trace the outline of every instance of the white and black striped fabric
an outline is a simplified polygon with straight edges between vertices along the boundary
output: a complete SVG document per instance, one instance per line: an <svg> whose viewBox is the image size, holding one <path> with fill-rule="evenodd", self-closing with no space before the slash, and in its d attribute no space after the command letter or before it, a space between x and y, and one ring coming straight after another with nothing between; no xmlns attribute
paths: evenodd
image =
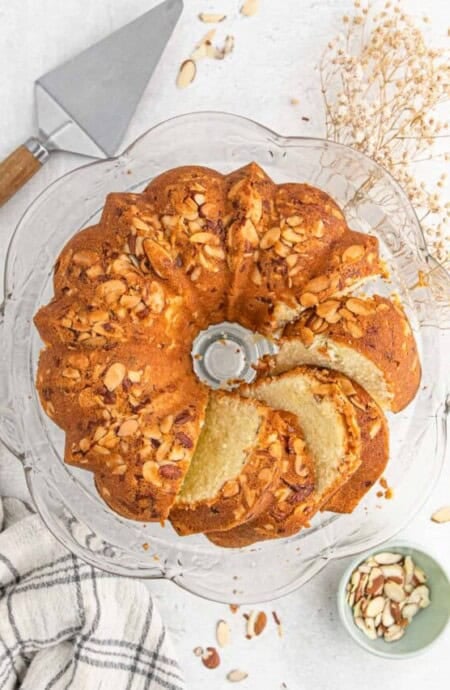
<svg viewBox="0 0 450 690"><path fill-rule="evenodd" d="M25 690L183 690L185 686L164 627L146 587L137 581L104 573L80 561L55 540L36 514L17 498L0 499L0 690L12 690L18 688Z"/></svg>

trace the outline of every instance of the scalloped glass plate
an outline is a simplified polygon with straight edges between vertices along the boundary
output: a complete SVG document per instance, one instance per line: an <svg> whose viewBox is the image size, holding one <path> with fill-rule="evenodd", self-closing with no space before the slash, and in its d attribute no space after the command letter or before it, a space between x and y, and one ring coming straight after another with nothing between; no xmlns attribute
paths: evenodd
<svg viewBox="0 0 450 690"><path fill-rule="evenodd" d="M22 460L36 507L50 530L65 546L89 563L108 571L138 577L166 577L196 594L219 601L247 603L271 599L294 590L318 572L330 559L366 550L393 536L420 508L440 474L445 450L445 389L438 334L450 318L445 304L450 284L447 273L428 255L419 223L404 194L389 175L368 158L348 148L319 139L283 137L251 121L222 113L195 113L171 119L151 129L118 159L93 163L73 171L55 182L34 201L19 223L8 249L1 361L4 401L0 411L0 433L6 444ZM226 172L253 161L257 162L277 181L305 181L327 191L344 207L350 227L377 235L391 272L391 283L374 283L369 289L387 294L394 290L399 293L411 320L421 354L423 378L416 400L402 413L390 417L391 457L386 477L395 494L391 502L377 497L375 487L352 515L340 516L323 513L315 517L310 528L293 537L235 550L219 549L201 536L179 538L169 526L133 522L114 514L97 495L90 473L67 466L62 462L63 434L42 412L34 386L37 358L42 344L31 320L36 310L52 297L52 267L58 254L71 235L98 220L106 195L112 191L140 190L156 175L169 168L189 164L205 165Z"/></svg>

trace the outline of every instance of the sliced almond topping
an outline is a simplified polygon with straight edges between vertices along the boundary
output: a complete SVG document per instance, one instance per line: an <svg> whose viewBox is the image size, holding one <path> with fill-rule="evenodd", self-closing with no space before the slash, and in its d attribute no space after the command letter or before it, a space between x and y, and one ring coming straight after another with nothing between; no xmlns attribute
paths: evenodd
<svg viewBox="0 0 450 690"><path fill-rule="evenodd" d="M316 295L310 292L306 292L301 295L300 300L300 304L306 308L314 306L318 304L318 299Z"/></svg>
<svg viewBox="0 0 450 690"><path fill-rule="evenodd" d="M302 341L306 347L307 347L312 344L312 343L314 339L314 334L312 330L310 328L306 327L301 327L299 331L299 334Z"/></svg>
<svg viewBox="0 0 450 690"><path fill-rule="evenodd" d="M256 265L255 265L252 270L250 277L252 281L256 286L260 286L262 283L262 276L260 271Z"/></svg>
<svg viewBox="0 0 450 690"><path fill-rule="evenodd" d="M358 324L351 321L346 321L345 325L348 331L353 338L358 339L362 337L363 335L363 330Z"/></svg>
<svg viewBox="0 0 450 690"><path fill-rule="evenodd" d="M335 316L340 305L339 301L330 299L320 304L316 307L316 312L320 317L324 318L328 321L330 318ZM341 318L340 315L337 315L339 320Z"/></svg>
<svg viewBox="0 0 450 690"><path fill-rule="evenodd" d="M245 1L240 10L241 14L248 17L255 15L259 9L259 0L245 0Z"/></svg>
<svg viewBox="0 0 450 690"><path fill-rule="evenodd" d="M191 235L189 239L191 243L206 244L217 244L219 240L215 234L208 232L198 232Z"/></svg>
<svg viewBox="0 0 450 690"><path fill-rule="evenodd" d="M225 620L219 620L216 627L216 637L218 644L222 648L226 646L230 643L231 633L230 628L228 624Z"/></svg>
<svg viewBox="0 0 450 690"><path fill-rule="evenodd" d="M329 286L329 279L325 276L318 276L308 282L304 288L306 292L318 293L328 288Z"/></svg>
<svg viewBox="0 0 450 690"><path fill-rule="evenodd" d="M259 244L259 239L258 234L254 225L250 219L247 219L245 223L241 229L241 233L244 239L248 241L251 245L256 246Z"/></svg>
<svg viewBox="0 0 450 690"><path fill-rule="evenodd" d="M226 14L208 13L203 12L198 15L198 18L204 23L219 23L225 20L226 18Z"/></svg>
<svg viewBox="0 0 450 690"><path fill-rule="evenodd" d="M109 367L104 377L103 382L107 389L111 392L115 390L122 382L125 376L126 372L126 368L122 363L116 362Z"/></svg>
<svg viewBox="0 0 450 690"><path fill-rule="evenodd" d="M381 420L377 419L370 425L369 432L369 436L372 440L378 434L381 429Z"/></svg>
<svg viewBox="0 0 450 690"><path fill-rule="evenodd" d="M279 240L280 236L280 227L273 227L266 232L263 236L260 242L260 249L268 249L275 245L275 243Z"/></svg>
<svg viewBox="0 0 450 690"><path fill-rule="evenodd" d="M240 486L238 482L234 480L229 480L223 485L222 490L222 494L224 498L230 498L240 493Z"/></svg>
<svg viewBox="0 0 450 690"><path fill-rule="evenodd" d="M363 257L365 251L364 246L360 245L351 245L345 249L342 255L342 260L346 263L355 262Z"/></svg>
<svg viewBox="0 0 450 690"><path fill-rule="evenodd" d="M431 517L432 521L436 522L437 523L443 523L450 522L450 506L445 506L435 511Z"/></svg>
<svg viewBox="0 0 450 690"><path fill-rule="evenodd" d="M134 434L138 429L138 421L134 419L129 419L122 423L117 433L118 436L123 437L130 436Z"/></svg>
<svg viewBox="0 0 450 690"><path fill-rule="evenodd" d="M373 308L364 301L360 299L354 297L347 299L346 304L347 309L348 309L355 314L365 316L373 313Z"/></svg>
<svg viewBox="0 0 450 690"><path fill-rule="evenodd" d="M193 81L196 75L196 66L194 61L190 59L183 61L180 67L176 82L179 89L180 88L185 88L190 85Z"/></svg>

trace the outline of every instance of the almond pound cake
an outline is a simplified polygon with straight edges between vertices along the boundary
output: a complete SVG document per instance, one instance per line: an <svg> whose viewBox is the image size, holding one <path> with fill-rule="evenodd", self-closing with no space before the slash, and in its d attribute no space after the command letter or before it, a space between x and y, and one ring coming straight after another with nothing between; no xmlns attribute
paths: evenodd
<svg viewBox="0 0 450 690"><path fill-rule="evenodd" d="M276 485L281 472L287 424L282 415L256 400L248 400L235 393L216 392L211 394L202 431L187 475L170 513L170 521L179 534L184 535L221 529L229 529L258 515L267 505L271 497L269 490Z"/></svg>
<svg viewBox="0 0 450 690"><path fill-rule="evenodd" d="M284 436L284 443L281 473L277 484L270 491L270 502L267 508L258 516L232 529L226 531L208 532L208 539L219 546L237 548L259 541L290 536L297 533L307 522L316 509L315 474L314 462L308 450L298 423L296 416L283 411L282 415L287 423Z"/></svg>
<svg viewBox="0 0 450 690"><path fill-rule="evenodd" d="M164 521L173 506L174 524L180 514L179 533L231 528L261 512L270 502L269 490L279 481L280 458L268 452L257 432L247 450L252 469L260 465L261 477L252 487L239 479L239 493L230 511L204 511L198 503L189 520L182 493L189 484L189 467L199 442L200 454L207 455L202 438L211 433L209 420L201 431L209 399L218 400L194 375L190 354L194 338L211 324L231 320L269 337L278 337L286 323L323 308L381 271L376 238L350 230L338 205L324 192L304 184L275 184L255 162L226 175L203 167L189 166L169 171L154 179L142 193L109 194L99 224L76 234L64 247L54 269L54 299L37 313L35 321L45 346L38 367L37 386L45 412L66 432L65 461L93 471L99 492L112 508L130 519ZM340 413L335 415L342 454L336 458L336 479L356 463L356 451L344 460L354 408L336 392L331 396ZM286 421L263 405L261 434L281 436ZM121 380L111 391L105 381L116 375ZM212 501L212 493L200 500Z"/></svg>
<svg viewBox="0 0 450 690"><path fill-rule="evenodd" d="M366 389L382 408L397 412L401 410L414 398L420 382L421 369L415 340L407 318L398 301L375 295L371 297L333 298L303 313L298 321L288 325L284 332L279 351L275 358L271 373L280 373L302 364L316 365L337 370L347 375Z"/></svg>

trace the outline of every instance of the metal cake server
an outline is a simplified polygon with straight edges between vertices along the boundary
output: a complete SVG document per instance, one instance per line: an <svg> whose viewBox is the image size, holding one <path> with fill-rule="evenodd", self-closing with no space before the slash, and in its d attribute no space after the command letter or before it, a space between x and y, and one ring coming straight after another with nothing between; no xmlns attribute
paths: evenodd
<svg viewBox="0 0 450 690"><path fill-rule="evenodd" d="M183 0L167 0L40 78L35 82L35 96L39 136L30 138L0 163L0 206L12 196L33 175L39 170L53 150L62 150L97 158L107 158L115 155L144 90L158 63L183 9Z"/></svg>

